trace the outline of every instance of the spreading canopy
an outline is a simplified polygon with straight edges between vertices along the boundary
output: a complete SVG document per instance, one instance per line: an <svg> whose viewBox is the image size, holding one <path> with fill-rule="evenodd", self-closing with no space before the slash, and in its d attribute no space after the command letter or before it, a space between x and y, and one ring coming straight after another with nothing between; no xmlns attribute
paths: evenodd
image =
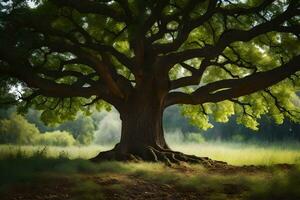
<svg viewBox="0 0 300 200"><path fill-rule="evenodd" d="M280 124L286 116L295 121L299 119L299 101L296 93L299 89L300 51L300 2L296 0L131 0L50 0L36 1L36 6L28 6L28 1L17 0L0 2L0 71L2 92L8 90L7 85L22 84L22 95L18 95L18 103L27 106L34 106L45 111L41 117L53 122L73 117L79 109L86 111L92 107L101 108L108 108L107 103L117 108L142 86L148 74L155 74L155 84L160 85L160 92L165 93L163 100L165 107L177 104L182 104L183 114L190 118L193 123L203 128L211 127L207 116L212 116L216 121L226 122L231 115L238 114L237 121L256 130L258 124L256 120L264 114L270 114ZM2 97L2 104L7 101Z"/></svg>

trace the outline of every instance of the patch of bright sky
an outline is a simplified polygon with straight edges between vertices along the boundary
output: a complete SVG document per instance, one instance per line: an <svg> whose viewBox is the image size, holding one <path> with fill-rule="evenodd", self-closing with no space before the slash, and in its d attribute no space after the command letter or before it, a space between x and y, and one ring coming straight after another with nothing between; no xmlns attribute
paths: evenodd
<svg viewBox="0 0 300 200"><path fill-rule="evenodd" d="M16 84L18 85L14 85L10 87L9 93L14 95L18 98L16 99L20 99L22 96L24 92L24 89L22 85L20 84Z"/></svg>
<svg viewBox="0 0 300 200"><path fill-rule="evenodd" d="M29 7L31 8L35 8L39 5L37 4L33 1L32 0L28 0L27 2Z"/></svg>

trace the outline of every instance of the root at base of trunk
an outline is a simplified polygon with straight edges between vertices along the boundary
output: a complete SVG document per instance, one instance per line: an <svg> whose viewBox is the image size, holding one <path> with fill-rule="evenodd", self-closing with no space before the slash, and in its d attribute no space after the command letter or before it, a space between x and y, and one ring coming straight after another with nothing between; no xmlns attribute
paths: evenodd
<svg viewBox="0 0 300 200"><path fill-rule="evenodd" d="M169 166L173 164L179 164L182 162L197 164L201 164L205 167L211 168L223 166L228 164L226 162L218 161L213 160L206 157L200 157L192 155L188 155L183 153L174 151L167 149L163 149L158 147L156 148L149 146L142 148L136 153L128 153L124 154L119 151L118 145L116 145L114 149L107 151L99 153L96 157L92 158L91 161L96 162L116 160L117 161L143 161L158 162L162 162Z"/></svg>

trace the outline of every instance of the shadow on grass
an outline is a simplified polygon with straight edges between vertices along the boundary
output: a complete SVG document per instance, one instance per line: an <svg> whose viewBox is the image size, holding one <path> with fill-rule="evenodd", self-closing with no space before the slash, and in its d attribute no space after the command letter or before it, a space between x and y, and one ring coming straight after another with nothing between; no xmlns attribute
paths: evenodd
<svg viewBox="0 0 300 200"><path fill-rule="evenodd" d="M0 158L0 185L5 185L9 184L27 182L34 181L42 175L46 173L51 174L71 175L78 174L99 174L108 172L113 173L124 173L130 170L130 166L119 162L105 162L98 164L93 163L88 160L78 159L70 160L67 156L63 154L57 158L50 158L46 156L47 152L46 149L42 149L29 156L20 151L20 152L5 156Z"/></svg>
<svg viewBox="0 0 300 200"><path fill-rule="evenodd" d="M249 174L245 173L229 174L212 173L198 165L190 165L171 168L159 163L131 163L111 162L93 163L87 160L80 159L70 160L67 155L63 154L57 158L50 158L46 156L48 149L43 149L30 156L26 156L22 151L0 158L0 192L5 192L9 186L17 184L28 184L37 183L40 181L51 181L51 176L60 177L68 177L72 183L72 187L69 192L74 195L76 199L105 199L104 191L105 187L91 179L86 177L109 177L110 174L125 176L131 179L141 179L147 182L162 185L168 185L182 192L195 192L203 194L208 199L229 199L266 200L300 200L300 172L299 168L284 172L273 171L266 175L258 171L257 174ZM112 190L121 191L125 189L124 185L120 184L107 186Z"/></svg>
<svg viewBox="0 0 300 200"><path fill-rule="evenodd" d="M252 189L252 193L249 194L248 199L251 200L299 200L300 198L300 170L299 166L295 169L285 174L278 172L277 171L277 175L272 178L269 182L260 182L254 185Z"/></svg>
<svg viewBox="0 0 300 200"><path fill-rule="evenodd" d="M107 173L115 173L120 174L130 170L131 169L124 164L119 162L104 162L100 164L96 164L87 160L79 159L70 160L64 152L57 158L51 158L47 157L47 149L45 148L36 152L31 156L20 150L16 153L8 154L0 158L0 192L1 196L5 196L9 193L11 193L11 187L20 186L32 192L45 190L53 182L52 186L59 182L66 182L66 186L69 191L67 191L73 198L71 199L83 199L87 200L92 199L104 199L104 189L122 190L121 185L106 186L102 186L87 178L89 176L103 176Z"/></svg>

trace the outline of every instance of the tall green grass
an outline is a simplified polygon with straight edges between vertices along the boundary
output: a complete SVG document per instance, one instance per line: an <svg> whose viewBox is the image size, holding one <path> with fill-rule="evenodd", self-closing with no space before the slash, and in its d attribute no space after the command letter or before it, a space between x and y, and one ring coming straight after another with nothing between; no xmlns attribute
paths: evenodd
<svg viewBox="0 0 300 200"><path fill-rule="evenodd" d="M195 154L193 155L208 157L212 159L224 161L230 164L235 165L269 165L287 163L287 164L300 163L300 143L289 143L267 144L256 144L234 143L226 143L216 142L214 143L190 144L175 144L170 146L176 150L181 151L188 154Z"/></svg>
<svg viewBox="0 0 300 200"><path fill-rule="evenodd" d="M284 163L292 164L300 162L300 143L295 143L263 144L257 145L259 144L230 143L221 143L215 142L213 143L204 143L198 144L192 143L186 144L170 144L172 149L178 151L199 156L208 157L212 159L228 162L229 164L236 165L270 165ZM16 154L16 153L21 151L25 155L29 156L34 154L36 152L46 148L47 153L45 156L52 158L58 157L64 154L71 159L78 159L76 158L88 159L97 155L100 151L104 151L113 147L109 146L73 146L71 147L31 146L1 145L0 146L0 158L6 155Z"/></svg>
<svg viewBox="0 0 300 200"><path fill-rule="evenodd" d="M69 158L72 159L80 158L84 159L88 159L93 157L97 155L100 151L104 151L109 149L112 147L108 146L80 146L60 147L56 146L26 145L0 145L0 158L3 157L15 155L21 152L23 156L25 156L29 157L33 155L37 152L44 151L46 152L44 156L47 157L52 158L56 158L61 156L64 155Z"/></svg>

